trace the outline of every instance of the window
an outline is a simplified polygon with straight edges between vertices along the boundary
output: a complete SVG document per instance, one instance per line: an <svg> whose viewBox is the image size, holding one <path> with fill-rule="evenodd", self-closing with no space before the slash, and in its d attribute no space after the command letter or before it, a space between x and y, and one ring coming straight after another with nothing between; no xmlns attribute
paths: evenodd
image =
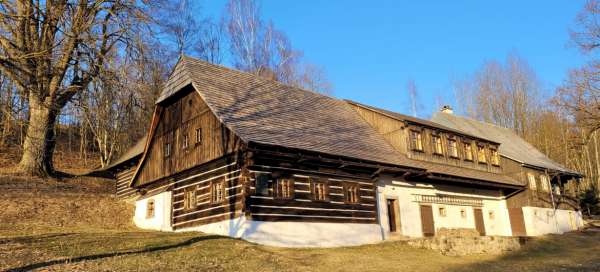
<svg viewBox="0 0 600 272"><path fill-rule="evenodd" d="M211 190L211 202L213 203L217 203L222 202L225 198L225 181L223 178L222 180L213 182Z"/></svg>
<svg viewBox="0 0 600 272"><path fill-rule="evenodd" d="M344 188L345 198L345 202L347 203L354 204L359 202L359 186L357 185L350 184L346 184Z"/></svg>
<svg viewBox="0 0 600 272"><path fill-rule="evenodd" d="M266 174L257 174L256 177L255 185L256 191L256 195L269 196L269 181L271 178L271 176Z"/></svg>
<svg viewBox="0 0 600 272"><path fill-rule="evenodd" d="M171 153L171 143L166 143L165 145L164 156L166 157L170 157Z"/></svg>
<svg viewBox="0 0 600 272"><path fill-rule="evenodd" d="M488 214L488 216L490 220L494 220L495 218L495 216L494 211L489 211Z"/></svg>
<svg viewBox="0 0 600 272"><path fill-rule="evenodd" d="M541 189L545 192L549 192L549 185L548 176L544 175L546 174L542 174L538 177L540 177Z"/></svg>
<svg viewBox="0 0 600 272"><path fill-rule="evenodd" d="M293 197L293 191L294 183L292 179L278 179L276 183L276 188L275 193L276 191L276 197L284 199L292 199Z"/></svg>
<svg viewBox="0 0 600 272"><path fill-rule="evenodd" d="M327 201L328 199L328 192L327 184L323 182L314 182L313 181L312 186L313 199L317 201Z"/></svg>
<svg viewBox="0 0 600 272"><path fill-rule="evenodd" d="M155 204L154 199L150 199L147 201L146 212L146 218L153 218L155 215Z"/></svg>
<svg viewBox="0 0 600 272"><path fill-rule="evenodd" d="M202 143L202 129L200 128L196 128L195 133L196 131L196 145L201 145Z"/></svg>
<svg viewBox="0 0 600 272"><path fill-rule="evenodd" d="M410 132L411 148L412 150L419 151L423 151L422 139L422 135L420 131L411 130Z"/></svg>
<svg viewBox="0 0 600 272"><path fill-rule="evenodd" d="M454 139L448 139L448 155L453 158L458 158L458 148L457 141Z"/></svg>
<svg viewBox="0 0 600 272"><path fill-rule="evenodd" d="M478 145L477 148L478 162L481 163L485 163L488 161L486 160L485 147L482 145Z"/></svg>
<svg viewBox="0 0 600 272"><path fill-rule="evenodd" d="M433 153L435 154L442 155L443 153L442 144L442 140L440 136L438 135L432 135L433 149Z"/></svg>
<svg viewBox="0 0 600 272"><path fill-rule="evenodd" d="M196 191L196 186L192 186L187 188L186 188L184 192L184 203L183 205L185 210L187 210L195 208L197 204Z"/></svg>
<svg viewBox="0 0 600 272"><path fill-rule="evenodd" d="M532 173L527 173L528 182L529 184L529 188L532 190L536 190L537 186L536 187L536 182L535 175Z"/></svg>
<svg viewBox="0 0 600 272"><path fill-rule="evenodd" d="M467 218L466 210L463 208L460 210L461 218Z"/></svg>
<svg viewBox="0 0 600 272"><path fill-rule="evenodd" d="M497 150L498 149L490 149L491 155L491 161L492 165L497 166L501 165L500 164L500 159L499 154Z"/></svg>
<svg viewBox="0 0 600 272"><path fill-rule="evenodd" d="M446 209L445 207L439 207L439 215L442 217L446 217L447 214Z"/></svg>
<svg viewBox="0 0 600 272"><path fill-rule="evenodd" d="M187 134L186 134L184 135L183 136L182 143L182 147L183 149L187 149L189 146L189 138Z"/></svg>
<svg viewBox="0 0 600 272"><path fill-rule="evenodd" d="M468 161L473 161L473 153L472 146L470 142L466 142L465 144L464 142L464 149L465 155L464 159Z"/></svg>

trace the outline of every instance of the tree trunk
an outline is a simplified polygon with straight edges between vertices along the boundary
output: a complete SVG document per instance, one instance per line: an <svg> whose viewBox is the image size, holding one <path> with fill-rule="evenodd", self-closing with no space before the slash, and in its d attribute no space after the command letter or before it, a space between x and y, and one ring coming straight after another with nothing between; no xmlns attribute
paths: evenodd
<svg viewBox="0 0 600 272"><path fill-rule="evenodd" d="M29 98L30 111L29 122L23 148L23 152L19 167L22 172L29 175L44 177L54 174L52 161L52 157L55 145L55 141L54 128L57 115L55 110L45 105L50 103L41 103L35 98Z"/></svg>

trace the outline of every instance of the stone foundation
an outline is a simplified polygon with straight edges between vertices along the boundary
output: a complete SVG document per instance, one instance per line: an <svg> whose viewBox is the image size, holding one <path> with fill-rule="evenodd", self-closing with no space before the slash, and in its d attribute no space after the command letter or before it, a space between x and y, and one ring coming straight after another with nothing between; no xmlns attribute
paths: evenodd
<svg viewBox="0 0 600 272"><path fill-rule="evenodd" d="M413 247L436 250L445 255L454 256L461 256L475 254L501 254L508 251L518 250L525 241L517 237L487 236L480 236L476 230L472 229L439 229L435 237L410 240L406 242Z"/></svg>

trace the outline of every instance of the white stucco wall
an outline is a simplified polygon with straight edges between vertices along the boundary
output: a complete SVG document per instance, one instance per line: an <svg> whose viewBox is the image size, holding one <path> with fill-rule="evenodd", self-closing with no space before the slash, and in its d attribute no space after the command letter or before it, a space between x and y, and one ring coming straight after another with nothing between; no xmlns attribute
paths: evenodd
<svg viewBox="0 0 600 272"><path fill-rule="evenodd" d="M526 230L528 236L535 236L553 233L561 234L562 233L576 230L582 227L584 223L580 212L576 211L546 208L532 207L523 207L523 212Z"/></svg>
<svg viewBox="0 0 600 272"><path fill-rule="evenodd" d="M140 228L163 231L172 231L171 222L171 192L169 191L135 201L135 212L133 220L135 225ZM154 217L148 218L146 217L147 209L147 204L150 199L154 199L155 212Z"/></svg>
<svg viewBox="0 0 600 272"><path fill-rule="evenodd" d="M269 222L248 220L243 216L234 219L198 226L182 229L176 231L198 231L210 234L214 234L240 238L255 243L272 246L291 247L332 247L349 246L373 243L382 241L382 236L381 229L378 224L353 224L331 223L284 222Z"/></svg>
<svg viewBox="0 0 600 272"><path fill-rule="evenodd" d="M436 186L429 184L422 184L414 182L408 182L400 178L384 177L380 179L377 192L380 223L387 240L390 234L389 229L387 205L386 199L396 199L399 206L400 220L401 221L400 234L409 237L422 237L420 206L423 203L416 202L414 195L434 195L438 194L453 195L460 197L468 197L481 198L483 205L482 207L476 207L461 205L454 205L430 203L425 204L432 206L434 223L436 230L442 228L470 228L475 229L474 208L481 208L483 213L484 223L487 235L511 236L511 232L510 223L506 206L506 202L503 198L498 196L498 193L493 191L465 189L455 188L458 190L454 190L449 186ZM446 209L446 216L440 216L439 210L440 206ZM461 208L466 211L466 218L461 217ZM494 211L494 219L489 219L489 211Z"/></svg>

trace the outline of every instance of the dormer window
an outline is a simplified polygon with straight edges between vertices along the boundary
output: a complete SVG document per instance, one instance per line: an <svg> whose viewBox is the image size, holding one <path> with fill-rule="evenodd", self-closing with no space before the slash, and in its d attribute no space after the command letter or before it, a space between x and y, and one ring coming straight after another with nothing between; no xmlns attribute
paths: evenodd
<svg viewBox="0 0 600 272"><path fill-rule="evenodd" d="M497 166L501 165L500 164L500 157L498 152L497 149L493 148L494 149L490 149L491 157L491 161L492 165Z"/></svg>
<svg viewBox="0 0 600 272"><path fill-rule="evenodd" d="M420 131L412 130L410 132L410 139L411 149L415 151L423 151L422 137L422 133Z"/></svg>
<svg viewBox="0 0 600 272"><path fill-rule="evenodd" d="M458 158L458 148L457 141L454 139L448 139L448 155L453 158Z"/></svg>
<svg viewBox="0 0 600 272"><path fill-rule="evenodd" d="M442 155L443 153L442 141L441 136L437 135L432 135L433 151L433 153L438 155Z"/></svg>
<svg viewBox="0 0 600 272"><path fill-rule="evenodd" d="M470 142L465 142L464 145L464 159L467 161L473 161L473 151L472 146Z"/></svg>
<svg viewBox="0 0 600 272"><path fill-rule="evenodd" d="M483 145L479 145L477 146L478 162L483 164L487 163L486 155L485 150L485 146Z"/></svg>

